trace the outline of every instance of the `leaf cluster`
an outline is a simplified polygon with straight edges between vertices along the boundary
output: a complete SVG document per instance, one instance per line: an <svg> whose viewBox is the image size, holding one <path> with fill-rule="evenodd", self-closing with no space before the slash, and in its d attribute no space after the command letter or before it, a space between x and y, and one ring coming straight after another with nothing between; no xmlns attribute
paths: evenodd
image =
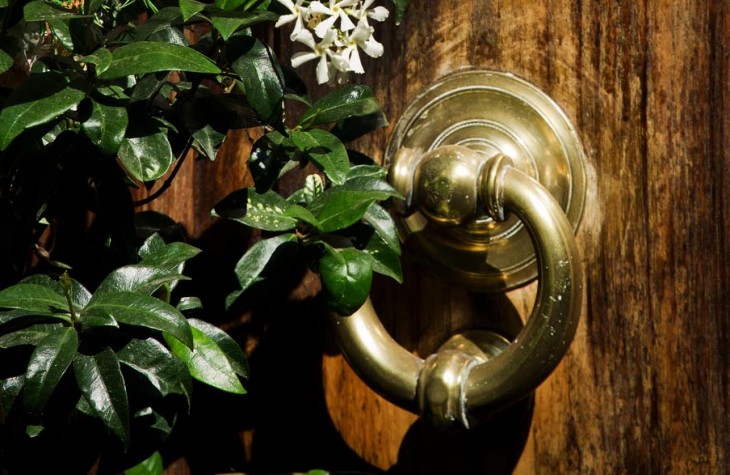
<svg viewBox="0 0 730 475"><path fill-rule="evenodd" d="M4 369L0 382L3 396L0 400L0 422L5 440L40 439L58 429L59 411L63 412L62 423L81 418L98 420L103 433L111 434L123 452L129 450L133 433L155 434L159 441L168 436L180 413L186 413L190 406L194 379L231 393L245 394L240 378L248 377L248 366L242 351L232 338L216 327L201 320L184 317L183 312L191 309L191 299L181 299L176 308L167 301L171 288L186 277L181 273L185 262L199 253L198 249L180 242L167 244L155 233L142 245L139 263L122 267L109 274L93 293L64 273L58 280L43 274L36 274L0 291L0 366Z"/></svg>

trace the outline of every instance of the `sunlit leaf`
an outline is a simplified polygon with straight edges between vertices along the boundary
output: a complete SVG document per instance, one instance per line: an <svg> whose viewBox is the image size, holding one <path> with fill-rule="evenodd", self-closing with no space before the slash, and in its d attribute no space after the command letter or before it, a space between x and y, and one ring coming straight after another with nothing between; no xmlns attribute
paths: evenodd
<svg viewBox="0 0 730 475"><path fill-rule="evenodd" d="M231 40L226 48L232 70L239 75L243 91L252 107L265 121L270 121L281 115L284 91L284 84L283 75L275 55L266 44L254 38L241 36Z"/></svg>
<svg viewBox="0 0 730 475"><path fill-rule="evenodd" d="M372 261L369 255L354 248L336 249L325 245L325 253L319 262L319 270L326 293L328 306L337 313L343 315L350 315L363 305L369 294L372 278Z"/></svg>
<svg viewBox="0 0 730 475"><path fill-rule="evenodd" d="M339 121L354 116L365 116L376 113L380 110L380 106L371 91L367 86L357 84L353 84L336 90L316 101L313 106L306 111L299 121L299 125L305 129L314 125L323 124Z"/></svg>
<svg viewBox="0 0 730 475"><path fill-rule="evenodd" d="M143 327L155 330L171 335L186 345L192 347L193 343L188 323L184 316L174 307L154 297L134 292L108 292L99 296L95 294L92 300L81 315L82 323L85 316L93 316L98 314L110 316L119 323L125 325Z"/></svg>
<svg viewBox="0 0 730 475"><path fill-rule="evenodd" d="M15 138L28 128L47 123L59 117L78 105L86 97L78 82L71 83L61 74L54 71L40 74L34 74L26 81L12 92L0 110L0 150L4 150Z"/></svg>
<svg viewBox="0 0 730 475"><path fill-rule="evenodd" d="M235 192L215 206L213 214L240 222L248 226L268 231L287 231L296 227L297 219L287 214L291 204L274 191L268 191L264 193L256 193L253 188Z"/></svg>
<svg viewBox="0 0 730 475"><path fill-rule="evenodd" d="M35 284L22 283L3 289L0 293L0 308L17 309L32 312L36 311L44 314L48 312L56 311L60 310L65 312L69 311L67 302L65 298L47 287Z"/></svg>
<svg viewBox="0 0 730 475"><path fill-rule="evenodd" d="M112 292L124 291L151 294L161 286L179 280L187 280L188 278L182 275L174 268L167 268L150 265L129 265L117 269L110 273L99 285L93 295L92 300L96 300L101 295Z"/></svg>
<svg viewBox="0 0 730 475"><path fill-rule="evenodd" d="M89 139L105 153L109 155L115 155L119 149L124 138L128 123L128 116L126 107L111 106L92 100L91 101L92 107L91 114L88 119L81 124L81 129Z"/></svg>
<svg viewBox="0 0 730 475"><path fill-rule="evenodd" d="M153 181L165 175L176 159L165 131L157 131L146 135L125 137L122 141L118 151L119 160L131 177L140 181Z"/></svg>
<svg viewBox="0 0 730 475"><path fill-rule="evenodd" d="M26 4L23 9L23 17L26 22L79 18L86 18L90 16L86 15L83 15L64 8L58 4L53 3L40 0L36 0Z"/></svg>
<svg viewBox="0 0 730 475"><path fill-rule="evenodd" d="M235 272L242 290L246 290L260 279L261 274L276 252L282 250L287 247L292 247L296 246L297 238L295 234L284 234L282 235L260 240L250 247L236 265Z"/></svg>
<svg viewBox="0 0 730 475"><path fill-rule="evenodd" d="M279 15L265 10L260 10L251 12L235 11L210 11L209 18L214 28L219 31L222 37L227 40L236 32L244 28L248 28L257 24L269 21L275 21Z"/></svg>
<svg viewBox="0 0 730 475"><path fill-rule="evenodd" d="M111 79L134 75L139 75L163 71L181 71L214 74L221 73L220 69L208 58L195 50L185 46L161 42L149 41L139 41L121 47L113 51L113 59L108 69L99 75L99 79Z"/></svg>
<svg viewBox="0 0 730 475"><path fill-rule="evenodd" d="M121 441L125 449L129 446L130 439L129 418L129 405L125 383L120 369L119 362L115 354L109 347L97 353L89 355L78 353L73 362L73 369L77 385L85 400L105 426Z"/></svg>
<svg viewBox="0 0 730 475"><path fill-rule="evenodd" d="M246 393L228 359L225 354L214 340L199 329L192 327L194 346L192 351L177 341L166 336L165 339L173 352L185 362L191 375L197 380L226 392L241 394Z"/></svg>
<svg viewBox="0 0 730 475"><path fill-rule="evenodd" d="M192 384L188 370L183 362L158 341L153 338L142 339L131 339L117 354L120 364L133 370L143 377L163 396L170 394L182 394L190 404Z"/></svg>
<svg viewBox="0 0 730 475"><path fill-rule="evenodd" d="M28 364L23 401L26 409L32 413L42 411L55 389L76 355L78 347L78 335L75 329L70 327L64 327L49 333L36 347L31 356Z"/></svg>
<svg viewBox="0 0 730 475"><path fill-rule="evenodd" d="M189 322L191 326L203 332L217 344L226 356L231 366L235 373L244 378L248 378L250 371L247 359L243 351L239 345L231 336L216 326L201 320L190 318Z"/></svg>
<svg viewBox="0 0 730 475"><path fill-rule="evenodd" d="M179 0L179 7L184 21L188 21L190 19L198 13L202 12L205 8L206 4L199 2L195 0Z"/></svg>
<svg viewBox="0 0 730 475"><path fill-rule="evenodd" d="M307 132L303 131L296 131L292 132L291 137L292 142L316 164L335 185L341 185L345 183L349 169L349 161L347 151L344 145L337 137L326 131L319 129L313 129Z"/></svg>

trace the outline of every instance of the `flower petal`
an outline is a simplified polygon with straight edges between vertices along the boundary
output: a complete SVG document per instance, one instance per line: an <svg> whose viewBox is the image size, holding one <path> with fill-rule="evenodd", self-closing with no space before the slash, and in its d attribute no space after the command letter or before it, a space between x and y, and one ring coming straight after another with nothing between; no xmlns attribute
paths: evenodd
<svg viewBox="0 0 730 475"><path fill-rule="evenodd" d="M371 37L366 41L359 45L367 55L373 58L377 58L382 56L384 52L384 46L372 37Z"/></svg>
<svg viewBox="0 0 730 475"><path fill-rule="evenodd" d="M389 14L388 9L382 6L379 6L366 14L371 18L377 21L384 21L388 18Z"/></svg>
<svg viewBox="0 0 730 475"><path fill-rule="evenodd" d="M330 78L329 71L329 66L326 57L322 56L316 67L316 72L318 84L323 84L328 82Z"/></svg>
<svg viewBox="0 0 730 475"><path fill-rule="evenodd" d="M327 31L331 30L334 24L338 17L336 15L332 15L327 18L319 23L314 30L316 35L320 38L325 38Z"/></svg>
<svg viewBox="0 0 730 475"><path fill-rule="evenodd" d="M319 57L320 56L313 52L299 52L292 55L291 61L292 67L297 68L303 64Z"/></svg>

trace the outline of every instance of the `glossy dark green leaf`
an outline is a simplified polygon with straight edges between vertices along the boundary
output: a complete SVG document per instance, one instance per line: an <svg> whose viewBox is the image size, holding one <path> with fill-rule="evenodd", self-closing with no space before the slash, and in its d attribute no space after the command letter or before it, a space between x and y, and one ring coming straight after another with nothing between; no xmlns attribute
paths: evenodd
<svg viewBox="0 0 730 475"><path fill-rule="evenodd" d="M303 187L293 193L286 199L292 203L311 204L314 200L317 197L323 193L325 189L324 180L317 174L309 174L305 179Z"/></svg>
<svg viewBox="0 0 730 475"><path fill-rule="evenodd" d="M119 362L115 354L109 347L99 352L91 355L78 353L73 362L73 370L77 385L85 400L109 431L115 435L122 443L125 449L129 446L130 439L129 418L129 405L126 386L120 368Z"/></svg>
<svg viewBox="0 0 730 475"><path fill-rule="evenodd" d="M190 404L192 382L187 368L180 358L174 355L163 345L158 341L152 338L142 339L131 339L117 354L120 364L133 370L145 378L163 396L170 394L182 394Z"/></svg>
<svg viewBox="0 0 730 475"><path fill-rule="evenodd" d="M8 333L0 336L0 349L5 349L17 346L35 346L43 340L47 336L49 332L61 328L61 323L57 324L37 324Z"/></svg>
<svg viewBox="0 0 730 475"><path fill-rule="evenodd" d="M347 175L347 179L350 180L355 178L370 177L370 178L385 179L387 175L387 170L383 167L379 165L355 165L350 168Z"/></svg>
<svg viewBox="0 0 730 475"><path fill-rule="evenodd" d="M180 9L176 7L163 7L153 15L145 22L134 27L134 35L137 42L144 40L155 42L177 45L183 47L188 47L180 26L183 21Z"/></svg>
<svg viewBox="0 0 730 475"><path fill-rule="evenodd" d="M234 201L238 203L243 200L238 197L241 192L233 192L237 194L234 198L230 195L215 207L213 211L214 215L231 219L252 227L268 231L286 231L296 228L297 218L287 215L287 210L291 205L282 197L273 191L269 191L260 194L251 188L244 193L246 197L245 207L237 209L231 206Z"/></svg>
<svg viewBox="0 0 730 475"><path fill-rule="evenodd" d="M389 124L385 115L380 109L376 112L362 116L352 116L339 121L331 131L335 135L344 142L349 142L380 128L387 127Z"/></svg>
<svg viewBox="0 0 730 475"><path fill-rule="evenodd" d="M76 311L80 310L88 303L91 298L91 293L79 282L67 276L69 284L68 296L72 302ZM23 279L21 283L40 285L51 289L59 295L65 298L67 292L58 280L46 274L35 274Z"/></svg>
<svg viewBox="0 0 730 475"><path fill-rule="evenodd" d="M14 62L13 58L3 50L0 50L0 74L1 74L9 70L12 66Z"/></svg>
<svg viewBox="0 0 730 475"><path fill-rule="evenodd" d="M256 189L260 192L268 191L280 175L281 172L290 161L295 158L292 145L288 138L284 137L281 133L275 131L267 134L258 139L255 143L252 150L249 162L249 169L256 185Z"/></svg>
<svg viewBox="0 0 730 475"><path fill-rule="evenodd" d="M367 245L363 250L371 256L372 260L372 268L374 272L390 277L399 283L403 283L403 276L400 258L400 253L392 249L382 238L379 234L374 234L370 239Z"/></svg>
<svg viewBox="0 0 730 475"><path fill-rule="evenodd" d="M91 102L92 105L91 114L88 119L81 124L81 129L90 140L94 144L98 147L105 153L109 155L115 155L119 149L124 138L128 124L128 118L127 109L123 107L111 106L97 102L92 99Z"/></svg>
<svg viewBox="0 0 730 475"><path fill-rule="evenodd" d="M245 4L247 0L215 0L214 5L223 10L235 10L239 8Z"/></svg>
<svg viewBox="0 0 730 475"><path fill-rule="evenodd" d="M380 110L380 106L369 88L366 86L358 84L354 84L333 91L314 103L314 105L306 111L300 120L299 125L304 128L308 128L314 125L336 122L354 116L365 116L376 113Z"/></svg>
<svg viewBox="0 0 730 475"><path fill-rule="evenodd" d="M231 69L240 76L241 84L248 101L253 108L264 120L269 121L281 115L284 92L284 84L283 75L274 54L266 44L254 38L241 36L232 39L226 47L227 54L231 63Z"/></svg>
<svg viewBox="0 0 730 475"><path fill-rule="evenodd" d="M162 455L158 452L154 452L152 455L135 466L124 471L124 475L163 475L164 471L164 465Z"/></svg>
<svg viewBox="0 0 730 475"><path fill-rule="evenodd" d="M322 232L330 232L345 228L359 221L364 215L368 209L375 201L384 200L390 197L399 197L399 193L383 180L371 177L358 177L347 181L344 185L333 187L321 194L310 204L309 208L319 222L318 229Z"/></svg>
<svg viewBox="0 0 730 475"><path fill-rule="evenodd" d="M189 347L193 344L189 326L184 316L174 307L154 297L134 292L121 291L106 293L99 296L95 294L92 300L81 315L82 322L87 315L109 315L120 324L142 327L160 331L176 338Z"/></svg>
<svg viewBox="0 0 730 475"><path fill-rule="evenodd" d="M119 160L131 177L140 181L153 181L165 175L175 161L175 157L168 139L166 133L161 130L148 135L125 137L122 141L118 151Z"/></svg>
<svg viewBox="0 0 730 475"><path fill-rule="evenodd" d="M192 351L177 341L166 336L165 339L173 352L185 362L192 377L199 381L224 391L239 394L245 394L245 391L225 354L214 340L197 328L192 327L194 346Z"/></svg>
<svg viewBox="0 0 730 475"><path fill-rule="evenodd" d="M44 408L50 397L76 355L79 341L78 334L73 327L65 327L49 333L36 347L31 356L28 364L23 401L26 409L32 413L39 412Z"/></svg>
<svg viewBox="0 0 730 475"><path fill-rule="evenodd" d="M170 435L172 431L172 427L166 418L159 413L148 406L135 412L133 419L133 425L137 424L161 432L166 437ZM188 370L183 366L186 372Z"/></svg>
<svg viewBox="0 0 730 475"><path fill-rule="evenodd" d="M226 356L234 372L243 378L248 378L250 371L247 359L243 351L237 342L225 332L216 326L201 320L190 318L189 322L191 326L203 332L216 343Z"/></svg>
<svg viewBox="0 0 730 475"><path fill-rule="evenodd" d="M206 4L199 2L195 0L179 0L179 5L180 11L184 20L187 21L197 14L201 12L206 8Z"/></svg>
<svg viewBox="0 0 730 475"><path fill-rule="evenodd" d="M29 22L36 21L42 21L68 19L77 18L87 18L89 15L83 15L64 8L58 4L53 3L40 0L36 0L26 4L23 9L23 16L25 20Z"/></svg>
<svg viewBox="0 0 730 475"><path fill-rule="evenodd" d="M350 315L360 308L368 297L372 280L372 260L368 254L353 248L337 249L325 245L325 253L319 262L319 270L327 297L327 305L334 311L342 315Z"/></svg>
<svg viewBox="0 0 730 475"><path fill-rule="evenodd" d="M101 283L97 288L92 298L92 302L102 295L112 292L124 291L151 294L161 286L179 280L187 280L188 278L178 273L176 269L169 269L161 267L144 265L131 265L119 268L110 273Z"/></svg>
<svg viewBox="0 0 730 475"><path fill-rule="evenodd" d="M77 106L85 98L85 92L79 88L79 84L69 82L65 76L56 72L48 72L40 74L34 74L26 81L12 92L0 110L0 150L4 150L15 138L28 128L47 123L57 118Z"/></svg>
<svg viewBox="0 0 730 475"><path fill-rule="evenodd" d="M297 237L293 234L285 234L274 237L260 240L250 247L236 265L235 272L242 290L246 290L252 285L260 280L260 276L276 252L288 247L296 246L297 242Z"/></svg>
<svg viewBox="0 0 730 475"><path fill-rule="evenodd" d="M139 265L153 267L171 271L182 272L180 266L190 259L194 257L200 253L200 249L186 243L180 242L173 242L162 247L145 255Z"/></svg>
<svg viewBox="0 0 730 475"><path fill-rule="evenodd" d="M97 75L103 73L111 64L113 57L111 51L105 48L99 48L91 54L81 58L80 62L84 63L95 64L96 73Z"/></svg>
<svg viewBox="0 0 730 475"><path fill-rule="evenodd" d="M210 125L205 125L205 126L193 132L192 136L194 140L193 147L200 153L212 161L216 158L218 151L225 140L226 134L219 131Z"/></svg>
<svg viewBox="0 0 730 475"><path fill-rule="evenodd" d="M24 385L25 375L19 375L1 379L0 380L0 425L4 424L7 416L13 409L17 401L20 402L18 398Z"/></svg>
<svg viewBox="0 0 730 475"><path fill-rule="evenodd" d="M210 11L209 18L213 26L221 35L226 41L236 32L244 28L248 28L257 24L269 21L274 21L279 17L275 13L263 10L246 12L240 11Z"/></svg>
<svg viewBox="0 0 730 475"><path fill-rule="evenodd" d="M182 312L189 312L198 311L203 309L203 304L199 297L192 296L182 297L176 306L176 308Z"/></svg>
<svg viewBox="0 0 730 475"><path fill-rule="evenodd" d="M313 129L307 132L303 131L296 131L292 132L291 137L292 142L320 168L334 185L341 185L345 183L350 166L347 151L344 145L337 137L326 131L319 129Z"/></svg>
<svg viewBox="0 0 730 475"><path fill-rule="evenodd" d="M113 51L113 60L108 69L99 75L100 79L113 79L133 75L139 75L163 71L181 71L214 74L221 73L220 69L208 58L190 47L167 43L150 41L139 41L121 47Z"/></svg>
<svg viewBox="0 0 730 475"><path fill-rule="evenodd" d="M22 283L3 289L0 293L0 308L17 309L32 312L36 311L45 314L49 312L58 311L69 312L67 300L50 288L41 285Z"/></svg>
<svg viewBox="0 0 730 475"><path fill-rule="evenodd" d="M410 0L392 0L396 8L395 13L395 17L396 25L400 25L404 19L406 10Z"/></svg>
<svg viewBox="0 0 730 475"><path fill-rule="evenodd" d="M384 243L396 254L400 254L400 241L395 223L391 215L381 206L374 202L363 216L363 221L372 227L382 239Z"/></svg>

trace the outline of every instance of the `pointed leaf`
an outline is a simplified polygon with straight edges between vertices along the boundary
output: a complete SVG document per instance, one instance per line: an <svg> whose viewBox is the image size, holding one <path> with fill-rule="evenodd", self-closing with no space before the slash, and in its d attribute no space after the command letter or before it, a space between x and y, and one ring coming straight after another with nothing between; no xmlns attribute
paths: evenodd
<svg viewBox="0 0 730 475"><path fill-rule="evenodd" d="M111 106L100 103L91 99L92 109L90 117L81 124L81 129L88 138L105 153L109 155L115 155L119 149L124 138L128 123L128 118L127 109L123 107Z"/></svg>
<svg viewBox="0 0 730 475"><path fill-rule="evenodd" d="M35 284L28 284L22 283L3 289L0 293L0 308L17 309L32 312L39 312L44 315L49 312L58 311L68 312L69 311L67 302L65 298L47 287Z"/></svg>
<svg viewBox="0 0 730 475"><path fill-rule="evenodd" d="M199 2L195 0L179 0L179 7L183 18L186 22L198 13L204 10L206 6L204 3Z"/></svg>
<svg viewBox="0 0 730 475"><path fill-rule="evenodd" d="M338 121L336 126L330 131L344 142L349 142L380 128L387 127L389 124L385 115L380 109L378 111L368 115L348 117L348 118Z"/></svg>
<svg viewBox="0 0 730 475"><path fill-rule="evenodd" d="M190 259L194 257L200 253L200 249L188 244L181 242L174 242L169 244L165 244L164 247L149 253L143 258L139 265L153 267L171 271L182 272L180 266Z"/></svg>
<svg viewBox="0 0 730 475"><path fill-rule="evenodd" d="M296 228L297 218L287 215L287 211L291 204L274 191L268 191L264 193L256 193L252 187L247 189L236 191L220 202L213 210L214 215L234 220L251 227L267 231L286 231Z"/></svg>
<svg viewBox="0 0 730 475"><path fill-rule="evenodd" d="M78 18L88 18L88 15L82 15L64 8L59 5L40 0L36 0L26 4L23 9L23 19L28 22Z"/></svg>
<svg viewBox="0 0 730 475"><path fill-rule="evenodd" d="M367 86L357 84L353 84L336 90L320 99L309 109L305 113L299 121L299 125L303 128L308 128L314 125L323 124L339 121L354 116L365 116L376 113L380 110L380 106L371 91Z"/></svg>
<svg viewBox="0 0 730 475"><path fill-rule="evenodd" d="M372 262L370 256L363 252L353 248L337 249L325 245L325 253L318 263L322 282L327 294L327 303L330 308L341 315L350 315L363 305L369 294L372 278Z"/></svg>
<svg viewBox="0 0 730 475"><path fill-rule="evenodd" d="M219 31L224 40L228 40L235 32L244 28L248 28L257 24L267 21L274 21L279 17L275 13L263 10L259 10L250 12L232 11L212 11L209 16L211 23L215 29Z"/></svg>
<svg viewBox="0 0 730 475"><path fill-rule="evenodd" d="M92 298L92 302L102 295L112 292L124 291L151 294L161 286L179 280L187 280L188 278L179 274L176 269L167 269L163 267L144 265L131 265L119 268L108 275L101 283L98 287Z"/></svg>
<svg viewBox="0 0 730 475"><path fill-rule="evenodd" d="M235 10L239 8L246 3L246 0L215 0L215 6L223 10Z"/></svg>
<svg viewBox="0 0 730 475"><path fill-rule="evenodd" d="M225 140L226 134L220 132L210 125L205 125L205 126L193 132L192 136L194 140L193 147L200 153L212 161L216 158L218 151Z"/></svg>
<svg viewBox="0 0 730 475"><path fill-rule="evenodd" d="M215 74L221 73L220 69L208 58L190 47L168 43L149 41L141 41L123 46L113 51L113 60L108 69L99 75L99 79L113 79L133 75L139 75L156 72L167 71L180 71Z"/></svg>
<svg viewBox="0 0 730 475"><path fill-rule="evenodd" d="M283 235L261 240L252 245L249 249L238 262L235 269L235 272L241 286L241 290L246 290L260 279L261 274L276 252L281 250L286 247L295 247L297 242L297 237L293 234L283 234Z"/></svg>
<svg viewBox="0 0 730 475"><path fill-rule="evenodd" d="M226 356L234 372L243 378L248 378L250 371L247 359L243 351L236 341L225 332L217 327L201 320L195 319L189 319L190 325L204 333L216 343Z"/></svg>
<svg viewBox="0 0 730 475"><path fill-rule="evenodd" d="M375 203L371 205L363 216L363 221L372 227L376 231L383 241L396 255L400 254L400 241L395 223L391 215L380 205Z"/></svg>
<svg viewBox="0 0 730 475"><path fill-rule="evenodd" d="M37 324L0 336L0 349L5 349L17 346L21 346L25 345L34 346L38 345L49 333L62 328L62 323L56 324Z"/></svg>
<svg viewBox="0 0 730 475"><path fill-rule="evenodd" d="M141 375L152 384L163 397L169 394L179 394L184 396L189 404L192 389L190 375L184 363L177 357L170 353L168 349L158 341L153 338L141 339L133 339L117 352L117 356L121 365L128 367Z"/></svg>
<svg viewBox="0 0 730 475"><path fill-rule="evenodd" d="M400 25L404 19L406 10L410 0L392 0L395 5L396 9L395 16L396 20L396 25Z"/></svg>
<svg viewBox="0 0 730 475"><path fill-rule="evenodd" d="M70 327L65 327L49 333L36 347L28 363L23 401L26 409L32 413L41 411L45 406L51 395L75 357L78 347L78 335L75 329Z"/></svg>
<svg viewBox="0 0 730 475"><path fill-rule="evenodd" d="M91 293L81 284L77 281L67 276L70 286L68 295L71 300L75 310L80 310L88 303L91 297ZM35 284L50 288L65 299L66 291L58 280L46 274L35 274L23 279L21 283L28 284Z"/></svg>
<svg viewBox="0 0 730 475"><path fill-rule="evenodd" d="M299 131L292 132L291 137L292 142L316 164L335 185L341 185L345 183L350 166L347 151L344 145L337 137L326 131L319 129L313 129L307 132Z"/></svg>
<svg viewBox="0 0 730 475"><path fill-rule="evenodd" d="M130 439L129 418L129 406L125 384L116 355L109 347L94 355L77 354L73 362L73 368L77 385L85 400L105 426L121 441L125 449L129 446Z"/></svg>
<svg viewBox="0 0 730 475"><path fill-rule="evenodd" d="M403 276L399 252L394 251L382 238L379 234L374 234L371 238L367 245L363 250L371 256L372 260L372 267L373 271L391 278L399 283L403 283Z"/></svg>
<svg viewBox="0 0 730 475"><path fill-rule="evenodd" d="M166 336L165 339L174 354L181 358L187 366L190 373L193 378L223 391L239 394L246 393L224 352L220 348L215 341L199 329L192 327L192 331L194 343L194 350L192 351L177 341Z"/></svg>
<svg viewBox="0 0 730 475"><path fill-rule="evenodd" d="M164 472L164 465L162 457L159 452L154 452L152 455L135 466L124 471L124 475L162 475Z"/></svg>
<svg viewBox="0 0 730 475"><path fill-rule="evenodd" d="M0 425L4 425L7 415L12 411L17 400L19 404L18 397L24 385L25 375L20 375L3 379L0 379Z"/></svg>
<svg viewBox="0 0 730 475"><path fill-rule="evenodd" d="M78 84L69 82L65 76L56 72L48 72L40 74L34 74L26 81L12 92L0 111L0 150L4 150L12 141L26 129L49 122L59 117L79 104L85 98L85 92L79 88Z"/></svg>
<svg viewBox="0 0 730 475"><path fill-rule="evenodd" d="M108 315L121 324L143 327L167 333L192 348L193 343L190 328L184 316L172 306L154 297L133 292L109 292L99 296L95 294L90 304L86 307L81 315L82 324L86 316Z"/></svg>
<svg viewBox="0 0 730 475"><path fill-rule="evenodd" d="M256 39L249 37L237 37L226 45L227 53L231 62L231 69L240 76L243 91L254 110L266 121L272 121L282 114L282 108L284 92L284 85L283 74L274 54L266 44Z"/></svg>
<svg viewBox="0 0 730 475"><path fill-rule="evenodd" d="M113 57L111 51L105 48L99 48L91 54L81 58L80 62L84 63L93 64L95 65L96 75L100 74L107 70L111 64Z"/></svg>
<svg viewBox="0 0 730 475"><path fill-rule="evenodd" d="M14 61L12 57L4 51L0 49L0 74L4 73L10 69L14 63Z"/></svg>
<svg viewBox="0 0 730 475"><path fill-rule="evenodd" d="M147 135L125 137L122 141L118 151L119 159L122 165L132 178L142 181L153 181L163 176L176 160L166 133L158 131Z"/></svg>

